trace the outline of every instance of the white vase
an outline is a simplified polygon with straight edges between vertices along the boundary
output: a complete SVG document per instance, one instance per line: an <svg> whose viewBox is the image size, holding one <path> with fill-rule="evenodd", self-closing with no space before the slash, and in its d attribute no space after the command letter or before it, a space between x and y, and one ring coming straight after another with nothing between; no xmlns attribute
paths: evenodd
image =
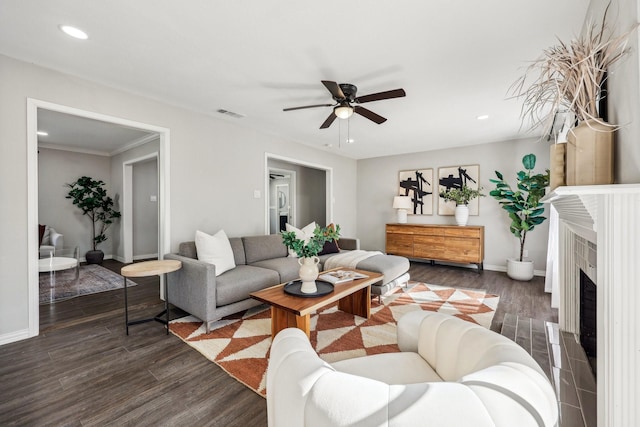
<svg viewBox="0 0 640 427"><path fill-rule="evenodd" d="M300 264L299 275L302 282L301 291L303 293L313 293L317 292L316 282L315 281L319 274L318 264L320 260L317 256L312 257L298 258L298 263Z"/></svg>
<svg viewBox="0 0 640 427"><path fill-rule="evenodd" d="M511 278L515 280L523 281L527 281L531 280L534 276L534 263L530 260L526 260L520 261L514 258L508 258L507 261L507 275Z"/></svg>
<svg viewBox="0 0 640 427"><path fill-rule="evenodd" d="M469 210L467 205L457 205L455 209L455 219L458 226L464 226L467 224L469 215Z"/></svg>

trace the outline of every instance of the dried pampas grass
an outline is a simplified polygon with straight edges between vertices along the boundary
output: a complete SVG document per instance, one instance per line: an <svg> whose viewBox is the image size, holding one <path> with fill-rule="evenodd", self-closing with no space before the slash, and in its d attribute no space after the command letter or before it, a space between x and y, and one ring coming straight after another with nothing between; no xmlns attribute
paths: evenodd
<svg viewBox="0 0 640 427"><path fill-rule="evenodd" d="M615 130L617 125L604 122L599 116L597 109L598 101L602 95L601 90L603 81L610 66L628 53L627 42L629 36L638 27L637 23L627 32L615 38L611 36L605 37L606 28L605 22L610 3L606 9L600 27L590 24L582 36L568 44L559 41L559 45L546 49L541 57L533 62L524 73L510 88L510 92L517 98L523 98L521 117L531 122L531 130L542 127L544 136L548 133L553 125L553 119L556 112L565 110L573 113L580 122L593 120ZM531 85L525 85L531 80Z"/></svg>

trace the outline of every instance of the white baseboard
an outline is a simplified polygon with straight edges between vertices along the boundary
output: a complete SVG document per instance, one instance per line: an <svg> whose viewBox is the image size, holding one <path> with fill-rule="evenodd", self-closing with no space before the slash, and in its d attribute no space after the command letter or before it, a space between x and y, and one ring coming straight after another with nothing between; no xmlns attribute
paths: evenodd
<svg viewBox="0 0 640 427"><path fill-rule="evenodd" d="M149 254L135 255L133 256L133 260L149 259L154 258L152 259L156 259L158 258L158 254L156 253L152 253L154 254Z"/></svg>
<svg viewBox="0 0 640 427"><path fill-rule="evenodd" d="M6 334L0 335L0 345L8 344L14 342L30 338L29 331L28 329L12 332Z"/></svg>
<svg viewBox="0 0 640 427"><path fill-rule="evenodd" d="M506 266L498 265L496 265L484 264L484 269L492 271L504 272L508 271L507 270ZM546 271L544 270L534 270L534 276L542 276L542 277L546 276Z"/></svg>
<svg viewBox="0 0 640 427"><path fill-rule="evenodd" d="M463 267L475 270L477 270L477 266L474 264L463 264L453 263L441 261L436 261L436 265L446 265L450 266ZM490 271L505 272L505 274L507 270L506 265L501 265L483 264L483 268ZM534 276L546 276L546 270L534 270ZM426 263L431 263L427 260L416 259L410 258L411 261Z"/></svg>

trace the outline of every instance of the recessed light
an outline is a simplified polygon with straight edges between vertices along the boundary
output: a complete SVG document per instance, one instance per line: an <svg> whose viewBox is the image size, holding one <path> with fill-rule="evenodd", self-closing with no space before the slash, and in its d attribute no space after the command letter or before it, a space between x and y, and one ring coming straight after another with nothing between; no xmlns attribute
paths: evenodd
<svg viewBox="0 0 640 427"><path fill-rule="evenodd" d="M478 120L485 120L489 118L489 115L480 115L475 118Z"/></svg>
<svg viewBox="0 0 640 427"><path fill-rule="evenodd" d="M356 141L352 138L350 138L345 141L349 144L355 143L354 142Z"/></svg>
<svg viewBox="0 0 640 427"><path fill-rule="evenodd" d="M332 148L333 146L333 144L329 143L323 145L327 148Z"/></svg>
<svg viewBox="0 0 640 427"><path fill-rule="evenodd" d="M48 136L48 133L44 131L37 131L37 135L42 136Z"/></svg>
<svg viewBox="0 0 640 427"><path fill-rule="evenodd" d="M62 31L68 35L77 39L85 40L88 39L88 34L83 31L75 27L67 25L60 25L59 27L61 31Z"/></svg>

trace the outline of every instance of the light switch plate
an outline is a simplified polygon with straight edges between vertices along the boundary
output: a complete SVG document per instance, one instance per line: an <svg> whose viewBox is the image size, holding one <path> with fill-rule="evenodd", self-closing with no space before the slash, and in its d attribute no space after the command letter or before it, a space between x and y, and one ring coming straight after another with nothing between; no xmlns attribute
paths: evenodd
<svg viewBox="0 0 640 427"><path fill-rule="evenodd" d="M261 191L259 190L254 190L254 198L258 199L261 198Z"/></svg>

